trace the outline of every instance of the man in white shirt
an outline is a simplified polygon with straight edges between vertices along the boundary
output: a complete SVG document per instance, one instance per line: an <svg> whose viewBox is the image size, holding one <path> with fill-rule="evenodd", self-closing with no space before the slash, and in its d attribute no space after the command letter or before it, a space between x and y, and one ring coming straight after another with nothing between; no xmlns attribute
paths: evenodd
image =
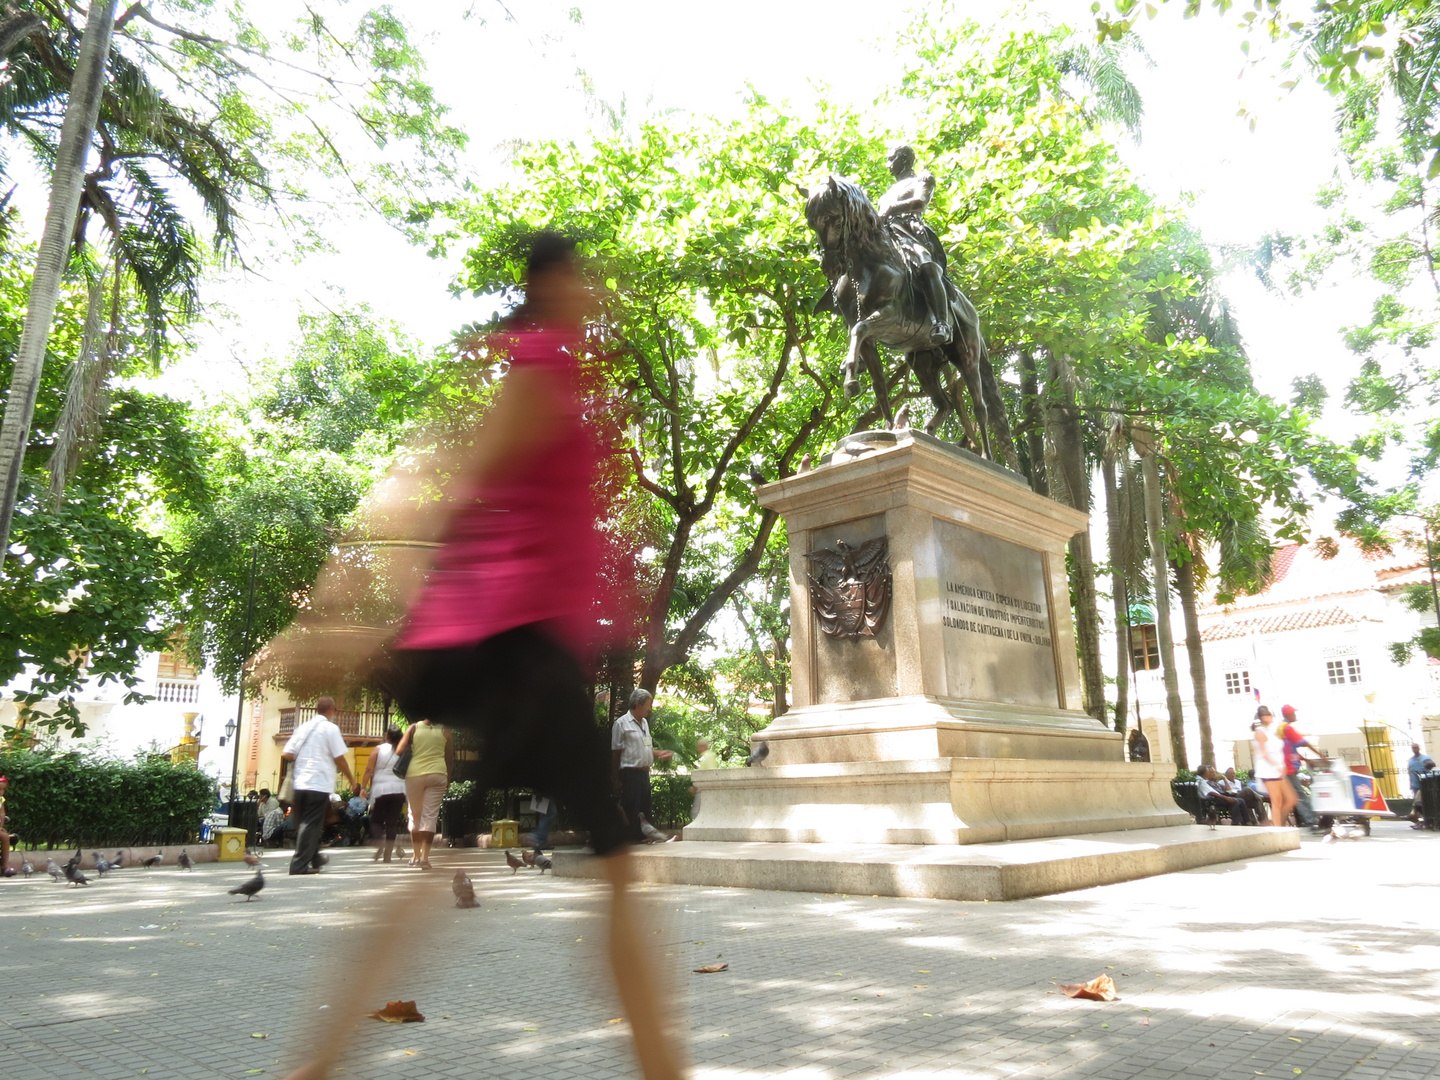
<svg viewBox="0 0 1440 1080"><path fill-rule="evenodd" d="M325 825L326 813L335 785L337 769L345 775L353 790L359 787L346 756L348 749L338 726L329 719L336 707L333 698L320 697L316 707L316 716L296 729L282 751L281 781L282 787L287 767L293 768L294 804L298 825L295 851L289 870L290 875L318 873L326 859L319 851Z"/></svg>
<svg viewBox="0 0 1440 1080"><path fill-rule="evenodd" d="M629 697L627 712L615 721L611 732L612 772L613 782L633 840L643 842L644 836L640 829L641 814L649 821L651 815L650 767L654 759L669 760L672 755L668 750L654 751L648 718L653 708L653 697L649 691L637 687Z"/></svg>

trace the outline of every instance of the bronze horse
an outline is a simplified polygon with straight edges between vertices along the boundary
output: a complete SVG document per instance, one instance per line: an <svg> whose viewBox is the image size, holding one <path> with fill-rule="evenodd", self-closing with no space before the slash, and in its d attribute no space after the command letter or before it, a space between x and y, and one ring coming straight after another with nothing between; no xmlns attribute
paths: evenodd
<svg viewBox="0 0 1440 1080"><path fill-rule="evenodd" d="M946 275L944 282L949 311L931 314L914 280L914 272L890 226L876 211L862 188L844 177L831 175L817 191L807 194L806 219L821 243L821 266L831 286L815 309L836 311L849 327L849 347L842 369L846 397L859 394L859 367L863 359L881 412L890 427L895 423L877 342L902 352L937 411L925 427L932 435L952 413L958 412L970 439L985 458L992 459L984 380L994 381L975 307ZM971 398L974 423L960 409L942 377L945 363L953 364L962 374ZM937 261L944 267L944 252L940 249Z"/></svg>

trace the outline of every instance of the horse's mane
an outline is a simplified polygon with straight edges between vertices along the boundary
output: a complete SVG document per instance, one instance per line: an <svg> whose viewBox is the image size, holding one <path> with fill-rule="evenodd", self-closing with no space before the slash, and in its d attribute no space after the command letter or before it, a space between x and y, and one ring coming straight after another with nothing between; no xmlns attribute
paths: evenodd
<svg viewBox="0 0 1440 1080"><path fill-rule="evenodd" d="M850 247L849 256L852 261L869 254L883 260L888 252L881 220L862 187L845 177L831 174L807 208L807 216L813 228L823 212L832 208L841 215ZM842 247L826 248L822 247L822 269L832 279L845 272L846 252Z"/></svg>

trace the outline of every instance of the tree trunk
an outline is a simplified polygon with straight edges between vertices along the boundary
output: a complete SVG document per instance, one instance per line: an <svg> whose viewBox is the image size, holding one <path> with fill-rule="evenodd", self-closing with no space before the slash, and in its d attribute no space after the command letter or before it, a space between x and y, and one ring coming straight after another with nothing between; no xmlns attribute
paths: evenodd
<svg viewBox="0 0 1440 1080"><path fill-rule="evenodd" d="M92 0L67 106L51 184L50 201L29 294L27 310L0 432L0 561L8 549L9 535L51 326L72 241L87 156L97 119L104 88L116 0Z"/></svg>
<svg viewBox="0 0 1440 1080"><path fill-rule="evenodd" d="M1181 599L1187 638L1187 649L1192 685L1192 692L1196 710L1201 742L1201 760L1203 764L1214 765L1215 757L1208 702L1208 695L1205 665L1198 621L1196 587L1192 552L1192 558L1176 565L1176 585Z"/></svg>
<svg viewBox="0 0 1440 1080"><path fill-rule="evenodd" d="M787 640L778 634L772 638L775 661L773 675L774 698L772 705L772 720L784 715L788 710L788 678L789 658Z"/></svg>
<svg viewBox="0 0 1440 1080"><path fill-rule="evenodd" d="M1041 495L1049 495L1045 471L1044 428L1039 398L1038 374L1033 354L1026 350L1021 352L1019 360L1022 397L1021 411L1025 442L1029 464L1029 479L1032 490Z"/></svg>
<svg viewBox="0 0 1440 1080"><path fill-rule="evenodd" d="M1053 498L1071 507L1088 513L1090 508L1090 485L1076 399L1078 387L1073 368L1067 359L1051 354L1047 385L1046 432L1054 452L1053 461L1047 461L1046 471ZM1103 723L1105 718L1104 676L1100 653L1100 631L1091 538L1087 527L1069 541L1072 602L1075 618L1077 645L1085 711Z"/></svg>
<svg viewBox="0 0 1440 1080"><path fill-rule="evenodd" d="M1120 553L1124 540L1122 536L1114 453L1103 454L1101 466L1106 508L1116 641L1116 681L1117 693L1114 717L1114 727L1117 732L1124 732L1127 726L1129 698L1130 639L1128 583L1120 562Z"/></svg>
<svg viewBox="0 0 1440 1080"><path fill-rule="evenodd" d="M1173 637L1170 618L1168 560L1164 541L1160 479L1154 455L1153 434L1137 428L1132 430L1132 439L1141 460L1146 510L1146 529L1151 555L1158 642L1167 703L1172 753L1178 768L1189 769L1188 758L1185 745L1183 709L1180 699L1178 677L1175 667Z"/></svg>

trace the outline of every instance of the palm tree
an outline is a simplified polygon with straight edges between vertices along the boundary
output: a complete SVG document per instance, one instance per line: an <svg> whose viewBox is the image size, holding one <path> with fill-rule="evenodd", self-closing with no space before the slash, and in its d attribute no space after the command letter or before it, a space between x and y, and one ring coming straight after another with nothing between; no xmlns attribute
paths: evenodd
<svg viewBox="0 0 1440 1080"><path fill-rule="evenodd" d="M1154 605L1162 674L1165 687L1172 753L1178 768L1189 768L1185 742L1183 707L1180 699L1178 676L1175 668L1169 594L1169 578L1161 481L1157 461L1157 439L1153 430L1136 425L1130 428L1130 439L1140 459L1145 492L1146 525L1154 587Z"/></svg>
<svg viewBox="0 0 1440 1080"><path fill-rule="evenodd" d="M7 550L12 517L18 494L24 453L36 401L47 344L78 211L86 157L99 114L114 21L115 0L92 0L79 51L52 172L50 204L32 281L27 311L0 431L0 562Z"/></svg>

